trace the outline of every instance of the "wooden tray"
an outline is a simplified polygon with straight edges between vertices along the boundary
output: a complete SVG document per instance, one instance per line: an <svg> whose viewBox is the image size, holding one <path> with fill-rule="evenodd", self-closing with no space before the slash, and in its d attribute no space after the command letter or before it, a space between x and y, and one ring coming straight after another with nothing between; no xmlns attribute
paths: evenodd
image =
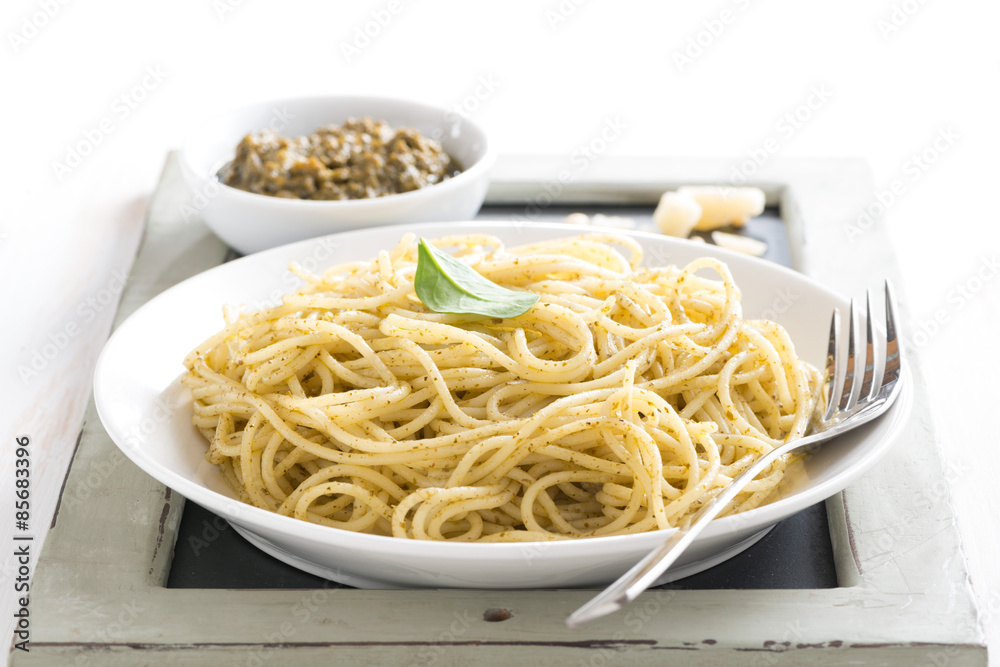
<svg viewBox="0 0 1000 667"><path fill-rule="evenodd" d="M792 590L651 590L625 611L570 632L563 618L593 595L592 591L357 590L353 589L243 590L166 587L184 501L131 464L107 437L91 404L33 580L31 651L13 651L12 665L155 665L375 664L398 665L534 664L663 664L673 659L686 665L873 664L984 665L987 657L954 520L918 363L914 363L916 393L911 426L901 442L876 468L826 504L839 586ZM851 160L773 161L757 183L779 209L788 241L788 263L840 291L852 294L897 274L886 230L876 223L857 236L846 231L873 192L865 164ZM550 204L653 205L663 191L684 183L726 182L734 163L723 161L601 158L572 173L564 159L509 157L498 162L489 204L524 206L526 222L554 211ZM146 234L122 300L117 323L164 289L223 260L227 250L196 218L184 220L192 204L172 155L150 207Z"/></svg>

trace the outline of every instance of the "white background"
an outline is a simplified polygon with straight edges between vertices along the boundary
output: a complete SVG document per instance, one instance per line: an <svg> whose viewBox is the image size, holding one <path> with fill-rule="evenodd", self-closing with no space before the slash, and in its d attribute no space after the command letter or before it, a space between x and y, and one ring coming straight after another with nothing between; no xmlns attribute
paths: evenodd
<svg viewBox="0 0 1000 667"><path fill-rule="evenodd" d="M123 271L127 271L139 239L144 209L167 153L203 115L246 102L311 93L378 93L464 108L490 132L501 152L571 155L613 121L625 127L607 154L739 157L773 146L780 156L863 156L874 171L872 201L844 203L845 227L898 180L904 188L877 224L889 225L911 300L910 342L929 379L967 558L991 645L1000 651L1000 485L997 481L996 383L1000 296L996 188L1000 4L967 0L848 0L831 4L783 0L717 0L701 3L562 1L486 3L422 0L354 3L217 0L163 2L8 0L0 11L3 136L0 273L7 310L3 330L0 432L1 553L10 554L14 437L32 437L33 531L42 538L81 423L96 356L109 331ZM11 636L12 562L5 554L0 583L0 642ZM41 361L35 356L52 342L59 352ZM89 153L66 171L72 151Z"/></svg>

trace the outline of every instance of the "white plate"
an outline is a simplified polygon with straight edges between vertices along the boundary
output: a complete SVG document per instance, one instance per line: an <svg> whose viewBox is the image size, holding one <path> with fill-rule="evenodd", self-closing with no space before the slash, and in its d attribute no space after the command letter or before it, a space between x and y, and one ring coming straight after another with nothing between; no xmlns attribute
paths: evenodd
<svg viewBox="0 0 1000 667"><path fill-rule="evenodd" d="M555 588L604 585L616 578L665 538L665 532L529 544L476 544L427 542L353 533L288 518L238 502L215 467L204 460L207 444L191 424L191 399L178 380L184 370L181 361L191 349L222 327L221 305L242 303L255 307L274 302L299 283L286 269L292 259L313 270L343 261L376 256L377 250L392 247L406 230L428 237L473 231L494 234L513 245L592 230L561 225L475 222L384 227L340 234L292 244L224 264L177 284L139 309L114 332L101 355L95 375L95 399L99 414L111 438L140 468L175 491L227 519L255 545L294 566L342 583L367 587ZM891 447L909 412L912 390L905 373L901 395L887 415L830 443L809 458L780 500L746 513L714 521L662 580L683 577L722 561L753 543L778 521L840 491L869 468ZM847 300L796 272L768 262L716 248L652 234L628 232L643 243L649 264L683 263L707 253L727 262L741 290L745 316L768 316L786 327L801 357L822 366L832 308L847 309Z"/></svg>

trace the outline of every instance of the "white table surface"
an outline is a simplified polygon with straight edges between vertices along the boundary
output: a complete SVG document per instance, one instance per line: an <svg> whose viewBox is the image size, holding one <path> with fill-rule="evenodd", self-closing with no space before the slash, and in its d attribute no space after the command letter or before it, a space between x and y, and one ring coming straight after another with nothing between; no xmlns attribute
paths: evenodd
<svg viewBox="0 0 1000 667"><path fill-rule="evenodd" d="M930 379L943 451L950 464L949 485L991 651L1000 652L1000 488L997 482L996 434L977 416L997 411L992 357L1000 327L1000 235L990 197L995 190L1000 53L994 33L1000 5L984 2L920 3L915 0L850 1L828 5L780 0L731 0L709 3L522 1L491 4L394 0L359 3L185 0L157 5L110 0L79 3L55 0L16 0L2 6L3 44L0 48L5 159L1 161L0 272L9 318L2 337L0 504L0 642L12 636L16 563L12 556L14 439L27 434L32 439L32 550L37 555L75 444L97 356L108 333L122 283L139 241L145 206L166 154L204 114L246 102L300 94L350 92L401 96L465 110L486 127L502 152L571 156L612 122L623 129L607 146L607 155L730 156L864 156L872 165L875 201L896 192L884 215L894 239L906 289L915 303L908 329L909 350ZM845 235L870 202L844 202ZM367 25L375 35L365 44L356 34ZM76 163L69 152L89 152Z"/></svg>

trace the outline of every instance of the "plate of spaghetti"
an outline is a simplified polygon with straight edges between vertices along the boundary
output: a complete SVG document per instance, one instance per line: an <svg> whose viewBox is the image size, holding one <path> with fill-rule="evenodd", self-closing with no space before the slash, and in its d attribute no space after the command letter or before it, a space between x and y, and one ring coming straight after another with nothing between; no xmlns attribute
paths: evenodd
<svg viewBox="0 0 1000 667"><path fill-rule="evenodd" d="M555 588L605 585L619 576L759 456L808 430L823 402L820 389L829 313L847 300L795 271L715 247L649 234L555 225L478 222L376 228L315 239L248 256L192 277L150 300L116 330L102 353L95 376L95 401L106 430L126 455L155 479L228 520L250 542L291 565L348 585L367 587ZM667 582L709 567L752 545L778 521L835 494L873 465L892 446L909 409L911 389L907 385L888 415L810 454L781 459L752 483L662 579Z"/></svg>

